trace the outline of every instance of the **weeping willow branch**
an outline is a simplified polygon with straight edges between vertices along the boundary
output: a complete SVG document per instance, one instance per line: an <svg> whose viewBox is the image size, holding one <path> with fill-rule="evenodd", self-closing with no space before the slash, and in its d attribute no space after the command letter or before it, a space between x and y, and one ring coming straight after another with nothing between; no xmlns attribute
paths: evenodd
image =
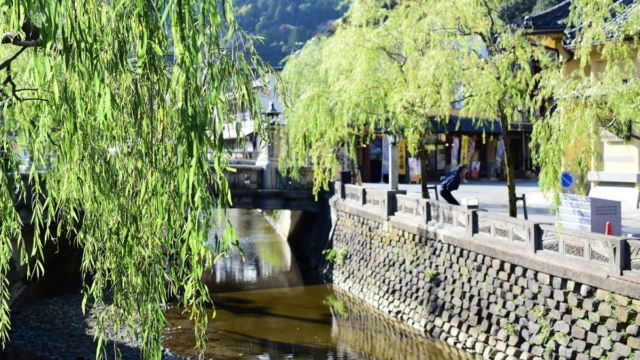
<svg viewBox="0 0 640 360"><path fill-rule="evenodd" d="M20 258L26 262L30 253L41 254L44 243L59 237L43 225L57 222L59 231L75 231L74 244L83 248L81 272L93 281L84 287L85 300L92 297L101 308L98 320L98 358L104 355L107 319L137 336L144 358L160 359L161 339L166 320L162 311L170 298L176 298L195 323L195 335L199 349L206 348L207 305L211 302L208 289L202 282L203 273L212 269L215 260L238 247L237 237L224 214L230 205L230 189L224 174L230 157L222 130L237 123L235 104L243 104L252 118L260 118L261 104L255 84L263 84L272 69L262 61L233 18L231 0L203 0L195 7L191 2L167 0L84 1L79 7L76 0L43 1L23 0L5 8L0 23L1 44L21 47L2 62L1 92L13 101L5 109L5 126L27 140L34 159L48 159L55 150L55 158L46 175L46 192L36 188L33 197L47 199L32 209L35 223L33 249L21 250ZM0 193L0 281L6 276L13 249L9 244L19 236L20 220L11 204L9 193ZM0 289L0 339L7 340L9 325L7 286ZM33 65L23 66L25 49L43 47L49 56L38 56ZM41 273L42 258L38 255L36 272ZM105 292L110 292L111 303L104 302ZM38 175L35 162L29 172ZM0 186L7 179L0 173ZM38 26L27 17L31 13ZM22 20L21 31L14 28ZM46 96L30 95L46 92Z"/></svg>
<svg viewBox="0 0 640 360"><path fill-rule="evenodd" d="M19 50L12 56L8 59L0 63L0 70L4 70L6 68L10 67L11 63L27 49L26 47L23 47Z"/></svg>

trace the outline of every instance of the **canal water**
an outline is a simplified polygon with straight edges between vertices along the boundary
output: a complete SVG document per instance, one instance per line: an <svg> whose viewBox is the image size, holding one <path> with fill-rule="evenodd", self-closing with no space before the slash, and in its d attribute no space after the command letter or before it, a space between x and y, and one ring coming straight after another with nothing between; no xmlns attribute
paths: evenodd
<svg viewBox="0 0 640 360"><path fill-rule="evenodd" d="M258 211L231 210L229 215L244 251L244 262L239 252L217 261L214 272L205 277L215 304L215 318L209 322L206 359L447 359L457 360L471 357L439 341L428 338L409 326L383 313L344 291L320 280L299 263L285 240L276 232ZM186 357L195 356L192 325L186 313L175 307L168 311L167 317L171 324L165 332L164 346L176 355Z"/></svg>

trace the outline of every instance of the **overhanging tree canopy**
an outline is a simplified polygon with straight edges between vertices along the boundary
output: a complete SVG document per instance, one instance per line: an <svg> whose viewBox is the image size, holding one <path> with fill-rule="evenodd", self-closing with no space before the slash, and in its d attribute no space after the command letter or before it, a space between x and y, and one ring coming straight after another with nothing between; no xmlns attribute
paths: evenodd
<svg viewBox="0 0 640 360"><path fill-rule="evenodd" d="M640 9L636 0L613 1L575 0L565 4L570 9L566 23L567 31L562 44L565 55L564 61L575 61L579 63L574 69L549 69L540 74L540 90L537 101L541 104L552 101L553 106L534 127L532 150L541 166L540 185L542 190L556 194L560 192L560 175L563 170L569 170L578 174L578 190L584 192L586 183L585 173L590 169L595 171L599 165L602 132L606 130L624 138L633 127L640 123L640 109L637 98L640 93L640 83L637 79L638 69L638 29L640 25Z"/></svg>
<svg viewBox="0 0 640 360"><path fill-rule="evenodd" d="M29 169L34 185L45 179L48 193L45 203L34 202L35 239L45 238L36 242L34 249L24 249L24 243L18 242L24 262L29 254L38 259L31 273L40 274L43 241L55 241L81 222L76 242L84 249L82 272L94 275L84 293L100 303L106 290L113 294L113 300L99 316L100 338L104 337L104 319L110 316L116 324L138 332L145 358L160 358L160 338L165 322L162 309L170 296L177 294L197 324L195 336L201 341L207 321L204 305L211 299L200 278L204 270L210 268L215 256L225 254L236 241L229 225L222 236L212 231L225 226L221 216L230 203L228 187L223 173L229 156L223 142L223 124L235 121L236 107L239 103L259 119L260 104L254 85L267 69L244 38L234 19L231 0L46 1L42 0L15 1L3 0L0 12L0 72L3 116L2 133L10 131L27 140L35 164ZM13 208L10 187L17 174L17 165L11 156L1 158L5 171L0 174L2 220L0 224L0 275L5 279L12 251L11 239L20 239L21 220ZM1 286L0 337L6 342L9 327L8 286ZM45 175L36 168L47 163L51 152L56 156ZM0 139L5 150L14 145L3 135ZM47 225L56 221L61 225L52 229Z"/></svg>
<svg viewBox="0 0 640 360"><path fill-rule="evenodd" d="M366 128L393 126L404 129L409 148L416 151L429 128L429 117L446 120L452 112L455 102L464 101L459 115L473 118L478 123L500 120L506 149L510 149L507 135L511 124L520 121L522 112L528 112L532 104L531 92L535 84L529 61L534 57L549 62L549 56L529 42L520 30L508 22L508 1L495 0L433 1L400 1L360 0L353 2L349 11L331 36L317 38L289 60L282 76L291 88L292 106L285 114L289 124L285 130L290 149L281 163L293 168L306 161L307 151L314 165L319 187L332 178L332 168L338 165L334 150L343 144L354 144L354 138ZM508 152L506 162L509 191L509 214L515 217L515 184L512 161Z"/></svg>

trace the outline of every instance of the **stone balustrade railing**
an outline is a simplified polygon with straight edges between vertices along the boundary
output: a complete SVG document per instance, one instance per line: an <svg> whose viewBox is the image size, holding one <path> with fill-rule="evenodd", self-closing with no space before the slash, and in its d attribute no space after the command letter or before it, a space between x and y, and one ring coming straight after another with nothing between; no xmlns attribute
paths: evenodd
<svg viewBox="0 0 640 360"><path fill-rule="evenodd" d="M622 269L620 266L621 242L627 240L623 238L567 229L561 229L552 225L540 224L541 231L539 247L535 249L544 252L546 256L553 256L559 259L579 259L587 263L589 267L595 270L597 269L608 270L613 274L620 275Z"/></svg>
<svg viewBox="0 0 640 360"><path fill-rule="evenodd" d="M236 164L232 166L235 170L235 172L228 171L224 172L231 189L249 189L256 190L261 188L262 180L262 173L263 169L259 166L253 165L240 165Z"/></svg>
<svg viewBox="0 0 640 360"><path fill-rule="evenodd" d="M427 223L427 219L429 208L429 204L427 200L410 196L404 195L396 195L396 202L397 200L395 215L398 216L403 216L409 218L414 219L423 223Z"/></svg>
<svg viewBox="0 0 640 360"><path fill-rule="evenodd" d="M459 206L455 206L445 203L429 200L428 203L429 207L427 224L434 225L445 226L455 230L466 231L469 224L469 216L470 214L467 209Z"/></svg>
<svg viewBox="0 0 640 360"><path fill-rule="evenodd" d="M286 190L312 190L314 185L313 167L303 167L298 170L298 179L296 179L291 176L284 176L278 171L278 185L279 189Z"/></svg>
<svg viewBox="0 0 640 360"><path fill-rule="evenodd" d="M536 224L530 221L518 219L502 215L481 211L472 211L472 220L471 235L484 241L489 241L507 244L510 246L534 250L538 228Z"/></svg>
<svg viewBox="0 0 640 360"><path fill-rule="evenodd" d="M225 171L225 175L231 189L261 190L302 190L311 191L314 185L313 178L313 171L312 167L304 167L298 170L299 179L288 176L283 176L278 172L275 184L276 188L265 189L263 185L263 167L252 164L248 159L246 163L237 162L246 160L239 160L231 163L229 167L235 171Z"/></svg>
<svg viewBox="0 0 640 360"><path fill-rule="evenodd" d="M354 185L348 185L348 184L344 186L345 191L343 195L342 193L342 198L347 201L352 202L361 206L365 204L366 197L365 196L365 188ZM341 187L337 182L336 188Z"/></svg>
<svg viewBox="0 0 640 360"><path fill-rule="evenodd" d="M393 191L381 189L370 189L354 185L347 184L342 187L339 181L334 188L343 190L337 190L336 196L349 204L362 208L369 214L376 214L380 220L398 219L427 227L434 227L465 234L479 243L497 247L526 256L533 255L539 256L551 261L563 263L568 262L609 275L640 279L640 239L626 238L559 228L551 224L542 224L478 210L405 195L402 191Z"/></svg>

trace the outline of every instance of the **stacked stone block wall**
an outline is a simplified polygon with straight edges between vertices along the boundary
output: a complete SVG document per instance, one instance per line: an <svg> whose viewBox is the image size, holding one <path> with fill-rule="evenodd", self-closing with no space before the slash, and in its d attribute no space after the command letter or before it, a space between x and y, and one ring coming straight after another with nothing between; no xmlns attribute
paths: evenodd
<svg viewBox="0 0 640 360"><path fill-rule="evenodd" d="M330 302L336 326L332 335L333 340L336 344L338 359L356 359L363 358L364 354L368 354L368 358L382 359L459 360L476 359L476 355L468 353L463 349L452 347L437 339L426 338L422 332L413 328L401 321L391 321L386 314L376 311L368 303L337 288L333 294L335 298Z"/></svg>
<svg viewBox="0 0 640 360"><path fill-rule="evenodd" d="M558 277L558 269L563 264L557 264L555 273L542 271L544 265L525 267L522 261L513 261L507 256L495 257L477 250L478 246L465 246L468 234L436 228L422 231L411 231L401 222L376 217L365 211L350 211L350 206L336 206L334 201L334 227L331 237L332 248L338 255L334 262L324 264L320 271L336 284L382 310L416 328L480 357L500 359L640 359L640 300L577 280L585 276L571 276L571 270ZM629 287L639 287L638 283L628 282Z"/></svg>

